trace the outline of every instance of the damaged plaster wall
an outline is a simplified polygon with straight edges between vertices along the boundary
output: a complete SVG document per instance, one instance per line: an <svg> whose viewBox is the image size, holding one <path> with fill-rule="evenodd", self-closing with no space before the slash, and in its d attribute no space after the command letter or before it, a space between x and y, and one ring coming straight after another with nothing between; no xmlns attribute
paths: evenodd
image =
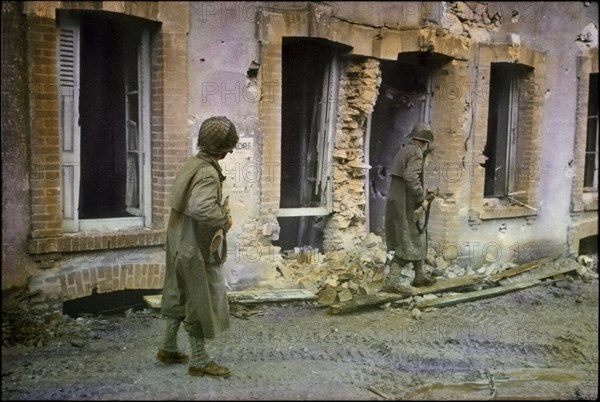
<svg viewBox="0 0 600 402"><path fill-rule="evenodd" d="M533 163L517 164L517 169L522 169L521 179L531 181L538 196L534 206L538 211L537 215L529 217L482 220L477 216L461 214L461 227L456 238L446 240L449 257L458 248L463 257L463 264L475 266L488 262L515 262L547 256L563 256L575 248L568 244L567 232L572 219L570 212L572 172L572 160L582 159L582 155L574 155L573 151L577 98L577 58L581 46L593 47L597 53L597 39L594 45L594 29L597 37L598 3L562 3L558 2L528 3L478 2L445 2L445 13L439 23L451 32L481 43L503 43L509 46L514 62L523 62L527 46L545 55L543 78L530 82L526 100L541 104L541 114L534 120L539 134L535 139L539 157ZM481 96L481 89L473 78L468 87L476 90L469 95L479 103L469 104L464 133L467 138L471 118L470 107L478 108L490 99ZM474 175L485 174L477 167L482 155L475 154L473 158ZM597 225L597 210L587 214ZM476 63L470 63L472 69L477 68ZM467 142L470 152L473 142ZM477 76L472 71L470 77Z"/></svg>
<svg viewBox="0 0 600 402"><path fill-rule="evenodd" d="M367 197L365 193L365 179L370 166L364 163L364 142L366 134L368 117L372 111L377 99L379 86L381 82L381 73L378 60L366 58L347 59L345 68L340 79L340 89L339 98L340 102L334 147L334 162L332 166L333 194L333 215L326 225L324 236L324 248L328 250L346 249L350 250L366 236L366 213L365 209Z"/></svg>
<svg viewBox="0 0 600 402"><path fill-rule="evenodd" d="M2 174L2 290L25 285L29 276L35 272L34 263L27 253L27 238L29 234L31 208L29 195L30 189L29 180L40 180L39 171L30 172L29 167L30 162L28 126L29 120L22 110L27 110L28 98L41 95L39 89L28 94L27 81L26 25L22 13L22 5L17 2L4 2L2 8Z"/></svg>
<svg viewBox="0 0 600 402"><path fill-rule="evenodd" d="M273 94L280 89L281 83L275 81L261 82L259 71L261 67L259 42L256 38L256 12L261 4L242 2L190 2L190 30L188 40L188 72L189 78L188 99L188 155L192 157L197 151L197 135L202 122L211 116L224 115L235 124L240 139L235 151L220 162L226 180L223 185L223 194L228 195L234 225L228 235L228 257L225 265L228 281L232 286L242 287L249 283L259 286L272 282L278 273L273 266L280 260L279 249L264 240L263 228L260 222L260 202L261 180L274 181L279 166L269 163L263 163L262 146L262 135L258 114L260 100L273 103Z"/></svg>

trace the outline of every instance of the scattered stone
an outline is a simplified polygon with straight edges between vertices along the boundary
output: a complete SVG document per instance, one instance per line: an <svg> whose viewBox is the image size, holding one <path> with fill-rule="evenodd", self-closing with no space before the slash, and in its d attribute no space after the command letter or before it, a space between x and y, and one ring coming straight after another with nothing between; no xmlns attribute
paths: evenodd
<svg viewBox="0 0 600 402"><path fill-rule="evenodd" d="M418 319L422 319L421 315L421 311L417 308L413 308L411 311L411 316L415 319L420 320Z"/></svg>
<svg viewBox="0 0 600 402"><path fill-rule="evenodd" d="M344 289L342 290L337 292L337 297L338 297L340 302L345 302L351 300L352 300L353 297L351 291L348 289Z"/></svg>
<svg viewBox="0 0 600 402"><path fill-rule="evenodd" d="M330 286L326 286L321 292L319 296L318 303L318 304L323 305L329 305L333 304L336 300L337 296L337 292L334 288Z"/></svg>

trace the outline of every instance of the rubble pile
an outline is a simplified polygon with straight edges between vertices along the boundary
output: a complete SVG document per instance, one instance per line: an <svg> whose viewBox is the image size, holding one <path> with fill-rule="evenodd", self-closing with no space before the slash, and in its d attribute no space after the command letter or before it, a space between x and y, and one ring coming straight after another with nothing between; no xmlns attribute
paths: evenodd
<svg viewBox="0 0 600 402"><path fill-rule="evenodd" d="M285 265L284 274L288 280L294 281L304 288L319 296L318 303L322 305L328 305L338 302L351 301L355 294L365 295L374 294L382 285L387 255L381 237L371 233L351 250L336 250L320 254L318 250L307 247L298 248L284 256Z"/></svg>

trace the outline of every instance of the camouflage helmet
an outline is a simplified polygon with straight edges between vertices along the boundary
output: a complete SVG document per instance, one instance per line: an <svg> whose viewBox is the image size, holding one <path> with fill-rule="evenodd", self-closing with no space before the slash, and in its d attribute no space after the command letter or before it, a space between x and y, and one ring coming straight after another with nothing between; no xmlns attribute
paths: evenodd
<svg viewBox="0 0 600 402"><path fill-rule="evenodd" d="M203 151L209 153L220 153L232 151L236 145L239 139L235 126L227 117L221 116L215 116L204 120L199 130L197 145Z"/></svg>
<svg viewBox="0 0 600 402"><path fill-rule="evenodd" d="M429 124L422 122L418 122L413 128L410 134L412 138L418 139L429 142L429 143L433 142L433 133L431 128Z"/></svg>

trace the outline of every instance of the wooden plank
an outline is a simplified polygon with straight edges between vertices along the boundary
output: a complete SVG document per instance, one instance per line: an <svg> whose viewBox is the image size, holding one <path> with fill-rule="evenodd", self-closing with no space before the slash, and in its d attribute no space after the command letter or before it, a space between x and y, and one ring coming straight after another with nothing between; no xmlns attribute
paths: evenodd
<svg viewBox="0 0 600 402"><path fill-rule="evenodd" d="M315 300L317 295L305 289L284 289L282 290L263 290L241 291L231 291L227 292L228 299L230 302L245 303L253 303L268 302L285 301L308 300ZM162 295L147 295L143 297L145 302L152 308L160 308L162 299Z"/></svg>
<svg viewBox="0 0 600 402"><path fill-rule="evenodd" d="M343 314L355 311L362 308L385 303L409 298L411 295L404 295L393 293L387 293L379 292L381 293L363 296L355 296L352 300L347 302L334 304L329 307L328 312L330 314Z"/></svg>
<svg viewBox="0 0 600 402"><path fill-rule="evenodd" d="M351 301L344 303L338 303L330 306L328 314L342 314L352 312L362 308L385 303L404 299L412 296L430 293L435 293L467 286L471 286L477 284L482 283L486 276L479 274L466 276L449 279L439 280L432 286L419 288L411 287L404 288L404 293L395 293L379 292L376 294L365 296L355 296Z"/></svg>
<svg viewBox="0 0 600 402"><path fill-rule="evenodd" d="M571 265L565 262L557 266L552 265L535 267L536 268L505 279L498 281L502 285L512 283L525 281L532 280L540 280L548 278L576 270L580 266L574 262Z"/></svg>
<svg viewBox="0 0 600 402"><path fill-rule="evenodd" d="M161 307L162 295L144 295L143 298L146 304L150 307L156 309L160 309Z"/></svg>
<svg viewBox="0 0 600 402"><path fill-rule="evenodd" d="M448 279L438 279L436 283L428 287L424 287L412 288L412 295L419 295L431 293L438 293L440 292L478 284L482 284L487 277L485 274L474 274L465 276Z"/></svg>
<svg viewBox="0 0 600 402"><path fill-rule="evenodd" d="M495 274L490 277L490 280L496 282L502 279L519 274L538 267L552 260L554 258L546 257L533 261L516 266Z"/></svg>
<svg viewBox="0 0 600 402"><path fill-rule="evenodd" d="M435 299L421 301L416 304L416 308L420 309L420 310L431 307L444 307L464 302L482 299L490 297L497 296L538 284L540 280L532 280L528 281L519 282L508 285L494 287L477 291L443 297Z"/></svg>

